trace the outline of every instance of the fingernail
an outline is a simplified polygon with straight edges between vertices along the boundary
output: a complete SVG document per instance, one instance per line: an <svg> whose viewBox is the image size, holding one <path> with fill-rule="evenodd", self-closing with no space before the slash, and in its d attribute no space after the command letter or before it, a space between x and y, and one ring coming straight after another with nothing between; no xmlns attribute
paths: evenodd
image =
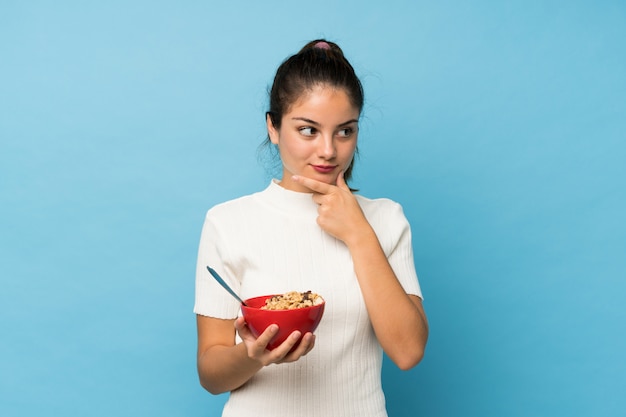
<svg viewBox="0 0 626 417"><path fill-rule="evenodd" d="M296 180L295 181L299 180L299 176L297 175L293 175L292 178L292 180Z"/></svg>

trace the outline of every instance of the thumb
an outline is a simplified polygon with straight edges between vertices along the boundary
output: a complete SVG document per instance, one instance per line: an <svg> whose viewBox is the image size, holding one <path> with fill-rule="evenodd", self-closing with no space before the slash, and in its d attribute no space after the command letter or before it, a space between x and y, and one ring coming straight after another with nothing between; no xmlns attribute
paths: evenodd
<svg viewBox="0 0 626 417"><path fill-rule="evenodd" d="M338 176L337 178L337 182L336 183L339 188L349 191L350 189L347 184L344 177L344 171L341 171Z"/></svg>

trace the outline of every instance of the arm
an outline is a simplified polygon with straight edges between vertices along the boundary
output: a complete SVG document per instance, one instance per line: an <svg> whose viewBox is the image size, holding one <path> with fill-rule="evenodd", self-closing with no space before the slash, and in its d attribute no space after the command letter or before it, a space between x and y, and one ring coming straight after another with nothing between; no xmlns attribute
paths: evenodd
<svg viewBox="0 0 626 417"><path fill-rule="evenodd" d="M422 359L428 335L428 325L421 298L414 295L407 295L398 280L387 259L371 226L363 224L364 234L356 234L345 242L349 249L353 259L355 271L375 333L383 349L399 368L406 370L412 368Z"/></svg>
<svg viewBox="0 0 626 417"><path fill-rule="evenodd" d="M319 206L318 223L322 229L346 244L353 259L354 268L375 333L384 351L396 365L402 369L409 369L419 363L423 356L428 336L428 324L420 297L406 294L392 269L373 229L365 217L358 203L340 174L336 186L301 177L294 177L295 180L315 192L313 199Z"/></svg>
<svg viewBox="0 0 626 417"><path fill-rule="evenodd" d="M283 344L271 351L267 350L266 346L279 329L276 325L269 326L256 340L251 333L242 318L227 320L197 315L198 348L197 357L197 365L200 382L205 389L213 394L218 394L236 389L243 385L263 367L273 363L284 363L294 361L307 354L314 347L315 337L312 333L305 334L300 344L293 352L288 353L301 336L296 330ZM235 345L235 332L238 332L243 341Z"/></svg>
<svg viewBox="0 0 626 417"><path fill-rule="evenodd" d="M223 252L225 248L219 229L215 227L215 220L208 214L203 227L198 256L196 278L196 302L195 311L201 313L197 315L197 334L198 338L197 361L198 374L201 385L209 392L217 394L234 390L248 382L260 369L269 364L295 361L310 351L314 346L315 336L309 333L304 335L300 344L293 352L288 353L299 338L299 332L295 332L282 344L271 351L267 350L266 346L278 330L277 326L269 326L257 339L253 336L242 317L236 318L238 307L236 302L229 303L232 299L223 290L207 273L206 266L224 267ZM228 319L221 319L210 317L211 311L217 312ZM206 304L219 305L220 308L209 309ZM237 332L242 342L236 345ZM233 278L232 283L238 284L237 280Z"/></svg>

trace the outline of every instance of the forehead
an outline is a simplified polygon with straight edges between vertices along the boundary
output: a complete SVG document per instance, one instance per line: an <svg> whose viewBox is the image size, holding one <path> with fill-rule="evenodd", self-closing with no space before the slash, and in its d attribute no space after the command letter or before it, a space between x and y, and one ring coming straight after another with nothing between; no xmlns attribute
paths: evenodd
<svg viewBox="0 0 626 417"><path fill-rule="evenodd" d="M307 113L309 118L316 119L312 116L322 117L331 116L335 115L341 119L345 119L347 117L355 119L359 116L359 108L353 104L345 89L324 85L319 85L303 92L300 96L289 108L285 115L296 116L296 113Z"/></svg>

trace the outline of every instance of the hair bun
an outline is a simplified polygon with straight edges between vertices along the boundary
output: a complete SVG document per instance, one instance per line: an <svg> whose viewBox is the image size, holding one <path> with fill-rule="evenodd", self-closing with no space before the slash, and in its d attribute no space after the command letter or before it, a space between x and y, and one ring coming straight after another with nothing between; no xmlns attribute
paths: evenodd
<svg viewBox="0 0 626 417"><path fill-rule="evenodd" d="M309 51L323 51L327 53L331 53L336 54L343 57L343 52L339 46L335 43L324 39L317 39L307 43L298 53L303 53Z"/></svg>
<svg viewBox="0 0 626 417"><path fill-rule="evenodd" d="M325 41L317 41L313 46L314 48L330 50L331 48L331 46Z"/></svg>

